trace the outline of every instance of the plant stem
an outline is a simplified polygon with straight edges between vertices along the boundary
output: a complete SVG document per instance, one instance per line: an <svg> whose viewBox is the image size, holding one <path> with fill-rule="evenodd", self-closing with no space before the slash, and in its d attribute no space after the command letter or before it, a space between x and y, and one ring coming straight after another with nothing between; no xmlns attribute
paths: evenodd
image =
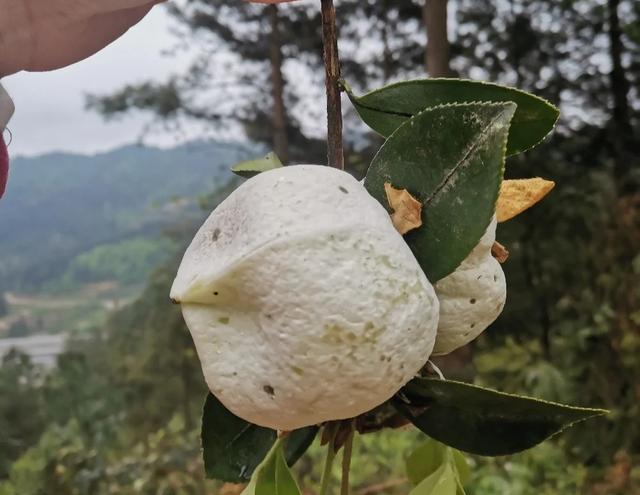
<svg viewBox="0 0 640 495"><path fill-rule="evenodd" d="M334 458L335 458L335 450L334 446L335 436L336 431L332 432L330 441L327 445L327 452L323 471L321 479L321 485L320 490L318 495L329 495L329 486Z"/></svg>
<svg viewBox="0 0 640 495"><path fill-rule="evenodd" d="M332 0L321 0L323 39L323 53L326 76L327 114L328 126L327 130L328 152L328 165L344 170L344 163L342 133L342 121L340 79L340 66L338 50L338 39L336 23L336 11Z"/></svg>
<svg viewBox="0 0 640 495"><path fill-rule="evenodd" d="M349 495L349 478L353 445L354 437L354 433L355 421L352 421L350 426L351 430L347 439L344 446L342 462L341 488L340 495Z"/></svg>

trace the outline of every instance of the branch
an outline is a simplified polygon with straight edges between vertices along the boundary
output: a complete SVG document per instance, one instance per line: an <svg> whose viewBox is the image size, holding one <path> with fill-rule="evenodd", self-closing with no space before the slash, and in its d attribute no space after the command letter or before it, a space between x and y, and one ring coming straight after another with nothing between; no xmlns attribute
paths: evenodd
<svg viewBox="0 0 640 495"><path fill-rule="evenodd" d="M351 461L354 437L355 433L355 419L349 421L349 434L346 440L343 451L342 467L341 486L340 495L349 495L349 477L351 465Z"/></svg>
<svg viewBox="0 0 640 495"><path fill-rule="evenodd" d="M331 476L333 463L335 456L335 437L338 431L337 427L339 423L328 423L324 425L321 441L321 446L326 439L328 441L326 458L321 479L321 485L319 495L329 495L329 487Z"/></svg>
<svg viewBox="0 0 640 495"><path fill-rule="evenodd" d="M323 54L326 73L327 112L328 126L327 130L328 150L328 165L344 170L344 158L343 153L342 130L341 95L340 86L340 65L338 52L336 20L336 11L332 0L321 0L322 23L323 33Z"/></svg>
<svg viewBox="0 0 640 495"><path fill-rule="evenodd" d="M357 492L357 495L372 495L387 492L389 489L397 487L407 483L409 481L405 478L400 479L395 479L380 483L368 486Z"/></svg>

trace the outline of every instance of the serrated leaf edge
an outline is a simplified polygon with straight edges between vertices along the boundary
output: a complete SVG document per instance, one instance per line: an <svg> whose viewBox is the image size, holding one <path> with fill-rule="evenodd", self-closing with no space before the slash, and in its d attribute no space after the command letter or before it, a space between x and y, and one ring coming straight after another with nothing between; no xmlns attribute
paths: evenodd
<svg viewBox="0 0 640 495"><path fill-rule="evenodd" d="M480 147L491 134L490 132L494 126L504 114L504 111L509 107L514 109L506 123L509 124L517 107L516 103L510 102L499 103L496 105L487 105L482 102L478 103L474 102L464 105L469 107L474 106L502 106L503 110L495 116L481 132L477 140L471 143L460 160L456 164L432 193L430 197L426 199L424 204L427 205L435 198L442 189L446 187L448 181L459 168L464 167L465 163L468 163L469 159L474 151ZM502 161L501 170L503 175L505 167L505 154L508 132L503 140L502 153L503 157ZM499 187L498 194L499 196Z"/></svg>
<svg viewBox="0 0 640 495"><path fill-rule="evenodd" d="M371 169L371 165L377 158L395 134L401 130L405 125L410 126L412 120L417 118L426 113L430 112L443 108L457 108L474 106L497 107L514 107L514 114L517 107L516 103L510 101L500 102L475 101L467 103L449 103L427 108L410 117L407 121L402 123L392 134L387 137L384 143L370 162L367 172ZM504 176L506 160L506 150L508 139L508 132L504 134L502 145L502 153L501 175ZM463 157L442 182L446 182L457 168L470 154L478 143L472 143L465 152ZM423 215L434 195L443 188L445 184L438 186L431 196L423 204ZM436 280L430 281L434 283L449 275L455 271L466 257L453 270ZM489 124L485 129L490 129L502 113L499 113ZM499 195L500 187L498 187L495 197L493 206L494 212ZM391 211L390 205L380 202L387 211ZM492 220L490 218L486 225L482 226L484 232ZM480 143L484 140L485 134L484 129L482 133L483 137L479 142ZM508 122L510 123L513 116L513 112ZM366 174L364 182L366 189Z"/></svg>
<svg viewBox="0 0 640 495"><path fill-rule="evenodd" d="M373 107L360 103L362 99L393 87L406 86L427 81L428 82L459 82L476 84L516 92L538 100L552 109L559 117L560 109L548 100L535 94L513 87L485 81L475 80L467 78L440 78L431 78L413 79L390 84L370 91L360 96L356 96L348 85L344 86L347 94L351 101L357 102L364 108L371 110L402 116L410 117L410 114L402 112L395 112ZM527 120L527 122L535 122L540 119ZM502 103L500 102L480 102L483 103ZM467 102L457 102L453 104L465 103Z"/></svg>
<svg viewBox="0 0 640 495"><path fill-rule="evenodd" d="M485 387L476 384L472 384L455 380L443 380L436 378L419 377L419 381L446 382L451 383L484 391L488 391L492 393L513 398L525 399L570 409L578 411L586 411L593 412L595 416L611 413L609 410L597 408L589 408L564 404L543 399L500 391ZM413 381L409 381L403 389L410 385Z"/></svg>
<svg viewBox="0 0 640 495"><path fill-rule="evenodd" d="M534 99L549 107L555 114L555 118L548 132L537 141L528 147L505 156L511 156L531 149L535 147L547 138L554 130L559 119L560 113L560 109L548 100L532 93L516 88L499 84L465 78L461 79L455 78L423 78L421 79L414 79L390 84L370 91L360 96L356 96L348 84L344 84L345 91L350 100L356 108L359 106L368 110L403 117L410 118L421 113L412 114L401 112L396 112L363 104L361 100L367 97L391 88L410 85L427 81L440 82L459 82L476 84L518 93ZM475 103L476 99L471 101L458 102L450 104L443 104L425 108L426 110L440 106ZM529 123L542 121L542 119L533 119L525 121ZM485 102L481 101L478 103L506 103L504 102Z"/></svg>
<svg viewBox="0 0 640 495"><path fill-rule="evenodd" d="M507 455L511 455L528 450L535 447L544 441L548 440L560 434L569 428L577 424L592 418L608 414L610 411L606 410L587 408L582 408L551 402L551 404L562 406L564 408L570 408L574 410L578 409L580 410L593 412L593 414L568 422L547 436L540 442L529 447L509 453L501 454L483 454L475 452L467 452L449 445L442 441L433 437L421 429L413 422L418 416L414 415L410 409L400 400L394 398L391 402L398 412L403 415L419 430L425 435L433 439L461 452L484 457L501 457ZM543 402L549 402L529 397L515 395L515 397L528 399Z"/></svg>
<svg viewBox="0 0 640 495"><path fill-rule="evenodd" d="M565 423L561 427L546 438L550 438L579 423L592 418L609 414L610 410L595 408L588 408L569 405L543 399L520 395L499 391L485 387L453 380L443 380L449 382L484 391L488 391L495 394L511 398L523 399L571 410L575 412L589 412L590 414L572 421ZM396 409L411 420L416 417L411 412L400 400L394 401L392 403ZM436 381L443 381L439 379L421 378L421 380ZM408 386L412 382L409 382L403 389ZM404 395L406 398L406 391Z"/></svg>

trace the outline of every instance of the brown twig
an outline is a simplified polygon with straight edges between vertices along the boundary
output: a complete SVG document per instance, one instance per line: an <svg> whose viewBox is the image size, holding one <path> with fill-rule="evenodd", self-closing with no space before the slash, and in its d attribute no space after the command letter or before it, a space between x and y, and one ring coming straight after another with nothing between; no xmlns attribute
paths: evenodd
<svg viewBox="0 0 640 495"><path fill-rule="evenodd" d="M349 421L349 434L345 442L343 452L342 467L341 484L340 495L349 495L350 486L349 486L351 462L352 453L355 430L355 419Z"/></svg>
<svg viewBox="0 0 640 495"><path fill-rule="evenodd" d="M405 477L400 479L395 479L380 483L368 486L355 493L358 495L373 495L378 493L385 492L391 488L394 488L404 484L408 481Z"/></svg>
<svg viewBox="0 0 640 495"><path fill-rule="evenodd" d="M331 477L333 462L335 457L336 451L334 447L335 440L335 436L337 432L337 427L338 423L327 423L323 429L322 438L323 440L328 437L327 452L321 479L321 485L319 495L329 495L329 488Z"/></svg>
<svg viewBox="0 0 640 495"><path fill-rule="evenodd" d="M342 121L340 75L340 65L338 51L338 37L336 23L336 11L332 0L321 0L323 39L323 52L326 75L327 117L328 165L340 169L344 169L344 159L342 135Z"/></svg>

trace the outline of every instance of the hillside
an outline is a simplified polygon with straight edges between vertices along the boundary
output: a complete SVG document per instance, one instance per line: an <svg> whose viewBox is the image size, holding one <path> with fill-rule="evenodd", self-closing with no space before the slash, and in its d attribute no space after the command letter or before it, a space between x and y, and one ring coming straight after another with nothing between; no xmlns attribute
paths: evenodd
<svg viewBox="0 0 640 495"><path fill-rule="evenodd" d="M179 230L192 231L204 214L198 200L231 181L229 166L256 153L246 146L207 142L195 142L177 148L166 150L136 146L127 146L110 152L92 156L56 153L33 158L16 158L12 164L10 188L0 203L0 338L90 330L102 324L109 313L136 297L154 268L176 252L171 238L189 238Z"/></svg>
<svg viewBox="0 0 640 495"><path fill-rule="evenodd" d="M198 215L197 197L230 180L229 165L253 155L246 146L207 142L197 142L166 150L131 145L101 154L90 156L56 153L30 158L16 158L12 164L10 188L0 203L0 290L37 292L45 288L71 288L78 282L97 282L111 277L127 283L139 276L144 277L146 268L157 264L162 251L161 233L167 226L180 224Z"/></svg>

